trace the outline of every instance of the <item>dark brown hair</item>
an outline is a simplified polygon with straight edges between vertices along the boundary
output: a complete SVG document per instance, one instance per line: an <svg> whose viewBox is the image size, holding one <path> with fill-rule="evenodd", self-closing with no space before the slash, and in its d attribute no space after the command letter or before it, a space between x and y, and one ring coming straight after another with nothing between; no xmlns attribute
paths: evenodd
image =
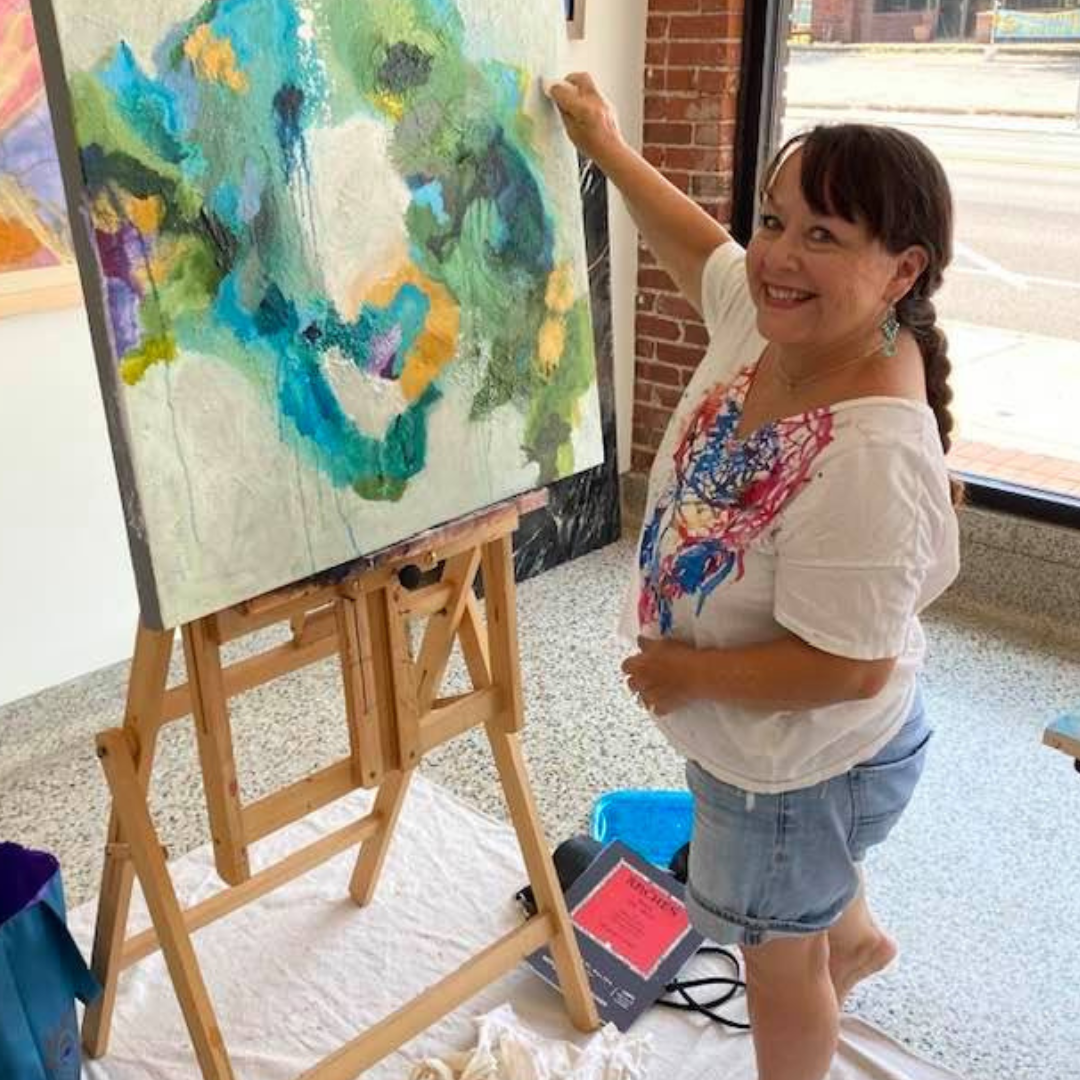
<svg viewBox="0 0 1080 1080"><path fill-rule="evenodd" d="M953 254L953 201L947 177L938 159L919 139L898 129L879 125L843 124L816 127L789 140L776 155L766 173L764 191L770 188L780 167L795 149L801 149L801 191L814 213L839 217L864 227L890 254L898 255L913 245L924 249L928 258L927 267L895 308L899 322L912 333L923 356L928 402L935 414L943 448L948 454L954 422L949 406L953 396L949 383L951 371L946 336L936 324L936 309L931 297L938 291ZM962 489L954 482L953 501L959 501Z"/></svg>

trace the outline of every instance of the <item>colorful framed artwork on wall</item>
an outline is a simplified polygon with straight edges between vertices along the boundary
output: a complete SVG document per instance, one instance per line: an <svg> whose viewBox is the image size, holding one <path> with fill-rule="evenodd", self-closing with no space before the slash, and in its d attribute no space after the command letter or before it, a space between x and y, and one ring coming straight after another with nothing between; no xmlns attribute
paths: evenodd
<svg viewBox="0 0 1080 1080"><path fill-rule="evenodd" d="M77 304L81 295L68 226L61 178L39 60L29 0L0 0L0 316Z"/></svg>

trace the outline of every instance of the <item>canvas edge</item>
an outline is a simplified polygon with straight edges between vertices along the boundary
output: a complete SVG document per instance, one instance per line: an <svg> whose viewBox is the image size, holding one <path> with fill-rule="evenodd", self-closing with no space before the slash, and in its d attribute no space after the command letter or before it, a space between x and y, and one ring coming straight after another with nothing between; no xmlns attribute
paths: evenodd
<svg viewBox="0 0 1080 1080"><path fill-rule="evenodd" d="M154 578L144 518L138 494L134 465L130 457L128 431L120 404L120 385L101 282L100 267L83 196L82 171L63 56L52 0L30 0L47 96L55 137L76 257L115 464L143 624L148 629L164 629L159 595Z"/></svg>

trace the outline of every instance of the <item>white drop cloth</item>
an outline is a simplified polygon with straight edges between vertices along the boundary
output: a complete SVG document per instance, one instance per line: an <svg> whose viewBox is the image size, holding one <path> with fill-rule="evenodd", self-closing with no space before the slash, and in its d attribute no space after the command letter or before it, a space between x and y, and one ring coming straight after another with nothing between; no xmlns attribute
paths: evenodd
<svg viewBox="0 0 1080 1080"><path fill-rule="evenodd" d="M238 1080L292 1080L512 928L521 918L512 897L525 880L515 836L507 826L476 813L445 790L419 777L412 783L372 906L358 910L346 892L355 856L351 851L197 933L193 941ZM136 965L121 977L109 1055L84 1065L83 1080L202 1080L160 952ZM407 1080L420 1062L479 1047L477 1020L510 1002L522 1024L543 1039L569 1041L602 1059L604 1033L583 1037L568 1023L558 995L529 970L519 968L367 1072L368 1080ZM704 1018L655 1007L631 1029L630 1036L650 1036L645 1075L653 1080L754 1080L751 1039L724 1030ZM841 1050L829 1080L957 1080L956 1075L916 1058L875 1028L853 1017L843 1018ZM362 815L372 797L359 791L254 847L254 870ZM185 905L205 898L220 889L209 844L171 864L172 875ZM95 904L72 910L68 921L86 956L90 955ZM135 930L149 923L137 893L133 909ZM495 1037L497 1022L489 1019L489 1036ZM636 1038L623 1047L631 1058ZM741 1005L730 1014L746 1017Z"/></svg>

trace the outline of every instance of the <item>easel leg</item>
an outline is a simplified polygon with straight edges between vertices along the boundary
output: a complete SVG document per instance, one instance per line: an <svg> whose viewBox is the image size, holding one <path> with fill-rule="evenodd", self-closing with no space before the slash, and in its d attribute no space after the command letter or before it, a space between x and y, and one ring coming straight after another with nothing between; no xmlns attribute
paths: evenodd
<svg viewBox="0 0 1080 1080"><path fill-rule="evenodd" d="M483 566L491 676L494 684L506 690L507 712L486 726L488 737L539 910L553 915L558 933L549 945L572 1023L581 1031L596 1030L600 1022L567 908L547 846L527 774L518 734L525 722L518 656L515 590L510 536L503 536L484 546Z"/></svg>
<svg viewBox="0 0 1080 1080"><path fill-rule="evenodd" d="M372 837L362 843L360 851L350 884L350 894L358 906L366 906L373 897L378 880L409 785L414 770L387 775L379 788L372 813L379 817L379 831Z"/></svg>
<svg viewBox="0 0 1080 1080"><path fill-rule="evenodd" d="M230 885L240 885L250 877L250 865L244 837L242 813L230 722L221 663L221 653L209 618L184 625L182 630L201 767L206 794L216 867L223 880Z"/></svg>
<svg viewBox="0 0 1080 1080"><path fill-rule="evenodd" d="M594 1030L601 1025L584 966L577 947L573 927L546 843L527 775L518 737L499 729L497 720L488 726L488 736L539 911L551 913L559 930L549 945L572 1022L581 1032Z"/></svg>
<svg viewBox="0 0 1080 1080"><path fill-rule="evenodd" d="M188 1028L204 1080L232 1080L233 1073L173 886L124 733L117 728L103 733L98 737L98 752L112 792L116 812L119 817L153 922L158 934L171 978Z"/></svg>
<svg viewBox="0 0 1080 1080"><path fill-rule="evenodd" d="M92 958L92 968L103 988L102 994L88 1007L84 1019L82 1037L87 1055L92 1058L102 1057L107 1050L121 966L121 955L125 937L134 877L134 868L125 846L119 817L114 802L110 815ZM149 631L140 626L137 634L124 721L124 731L134 749L138 788L144 797L148 791L174 639L174 631Z"/></svg>

